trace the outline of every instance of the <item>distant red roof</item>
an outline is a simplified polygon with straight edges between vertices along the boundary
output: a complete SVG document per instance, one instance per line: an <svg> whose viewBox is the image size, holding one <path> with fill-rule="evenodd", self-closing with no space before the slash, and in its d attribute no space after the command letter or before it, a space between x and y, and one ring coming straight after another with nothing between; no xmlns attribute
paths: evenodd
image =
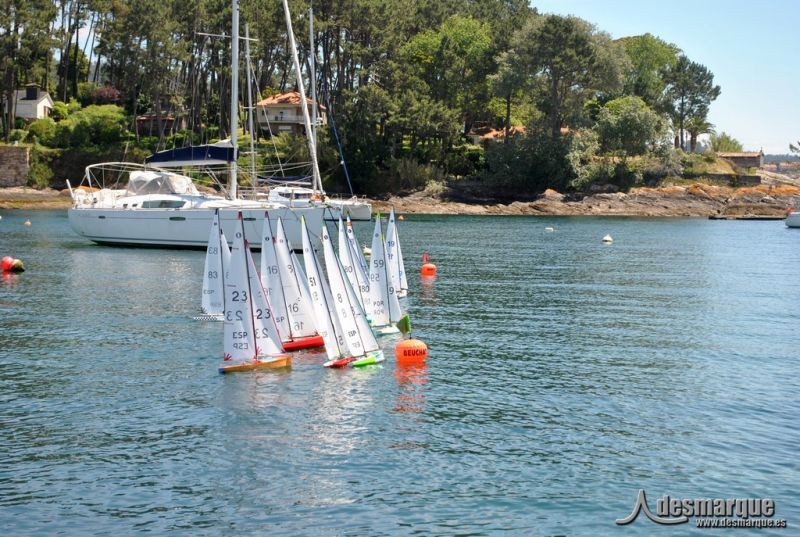
<svg viewBox="0 0 800 537"><path fill-rule="evenodd" d="M762 152L718 152L717 156L721 158L757 158L764 155Z"/></svg>
<svg viewBox="0 0 800 537"><path fill-rule="evenodd" d="M273 95L262 100L257 103L258 106L264 106L278 104L282 104L299 105L301 102L301 97L299 92L293 91L295 92L290 92ZM313 106L313 101L306 97L306 101L309 106ZM326 108L320 104L318 108L325 110Z"/></svg>

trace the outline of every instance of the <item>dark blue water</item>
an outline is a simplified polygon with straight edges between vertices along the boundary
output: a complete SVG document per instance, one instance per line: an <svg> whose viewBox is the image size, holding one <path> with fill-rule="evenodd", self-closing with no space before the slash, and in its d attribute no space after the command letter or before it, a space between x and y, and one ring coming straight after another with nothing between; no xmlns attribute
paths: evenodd
<svg viewBox="0 0 800 537"><path fill-rule="evenodd" d="M322 355L297 355L291 371L220 376L216 371L222 346L221 324L191 321L198 310L203 253L99 247L72 235L64 212L0 212L0 254L23 258L29 271L0 282L0 526L6 535L75 535L148 532L157 535L637 535L699 533L692 521L678 527L661 527L641 516L631 526L616 526L614 520L629 515L640 487L647 491L651 510L663 493L676 498L772 498L788 530L749 530L760 535L790 535L800 522L800 379L800 230L787 230L781 222L715 222L700 220L409 216L399 229L412 288L407 302L416 336L428 343L432 353L425 367L399 368L392 360L372 369L332 371L321 368ZM422 250L429 250L440 271L436 282L422 285L417 274ZM607 232L615 237L612 246L599 241ZM368 225L357 226L362 241L368 237Z"/></svg>

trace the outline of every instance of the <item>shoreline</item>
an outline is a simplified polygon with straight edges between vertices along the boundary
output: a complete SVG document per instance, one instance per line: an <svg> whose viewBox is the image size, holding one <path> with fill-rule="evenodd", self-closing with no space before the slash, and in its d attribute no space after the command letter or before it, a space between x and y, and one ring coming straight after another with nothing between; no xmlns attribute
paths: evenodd
<svg viewBox="0 0 800 537"><path fill-rule="evenodd" d="M530 201L512 201L482 198L464 192L450 191L435 193L423 191L403 196L394 195L386 199L369 199L374 212L388 212L391 207L399 214L469 215L572 216L605 216L743 218L784 218L788 207L800 201L800 186L783 184L764 184L753 187L734 188L700 183L694 183L686 186L642 187L632 189L628 192L598 193L581 197L569 196L550 190ZM38 190L26 187L0 188L0 210L41 210L68 209L72 205L69 193L52 189Z"/></svg>

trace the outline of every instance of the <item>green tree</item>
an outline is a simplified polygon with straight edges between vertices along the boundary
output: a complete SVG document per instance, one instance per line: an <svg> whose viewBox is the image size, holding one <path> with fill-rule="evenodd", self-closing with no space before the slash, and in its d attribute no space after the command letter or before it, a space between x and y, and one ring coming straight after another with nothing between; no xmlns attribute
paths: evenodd
<svg viewBox="0 0 800 537"><path fill-rule="evenodd" d="M565 118L571 115L577 120L583 110L583 102L588 98L602 94L610 94L621 89L622 75L628 57L604 33L596 32L593 26L579 18L550 15L533 19L515 35L514 44L520 63L515 67L528 76L536 94L539 108L546 114L552 138L558 137Z"/></svg>
<svg viewBox="0 0 800 537"><path fill-rule="evenodd" d="M485 107L488 95L487 75L492 71L492 40L489 26L475 19L456 15L446 19L439 29L421 32L405 45L401 52L402 57L412 74L424 81L429 89L431 98L442 103L447 107L458 110L465 123L465 131L469 129L477 108Z"/></svg>
<svg viewBox="0 0 800 537"><path fill-rule="evenodd" d="M642 155L656 144L663 131L663 122L660 116L651 109L647 105L639 96L627 96L609 101L600 111L595 129L600 137L600 143L603 150L619 153L623 156Z"/></svg>
<svg viewBox="0 0 800 537"><path fill-rule="evenodd" d="M686 123L686 131L690 134L689 147L689 152L696 152L698 136L702 134L714 133L714 125L708 121L705 115L702 116L697 116L689 118Z"/></svg>
<svg viewBox="0 0 800 537"><path fill-rule="evenodd" d="M0 0L0 87L6 107L6 116L3 125L3 133L7 140L14 125L15 112L14 93L24 83L41 83L44 73L49 49L52 44L49 27L56 15L55 5L49 0Z"/></svg>
<svg viewBox="0 0 800 537"><path fill-rule="evenodd" d="M624 46L631 62L631 67L625 78L624 94L640 96L647 105L654 109L659 111L666 84L662 73L674 66L677 61L680 50L676 45L668 43L646 32L644 35L624 38L620 40Z"/></svg>
<svg viewBox="0 0 800 537"><path fill-rule="evenodd" d="M722 132L718 134L711 134L710 139L710 143L711 147L714 152L741 152L743 148L742 144L737 140L725 132Z"/></svg>
<svg viewBox="0 0 800 537"><path fill-rule="evenodd" d="M681 55L675 64L663 71L663 77L667 84L665 95L667 109L672 119L679 142L676 146L686 150L685 137L687 119L695 118L705 118L708 113L710 103L718 97L721 91L720 87L713 84L713 75L705 66L690 61L686 56Z"/></svg>

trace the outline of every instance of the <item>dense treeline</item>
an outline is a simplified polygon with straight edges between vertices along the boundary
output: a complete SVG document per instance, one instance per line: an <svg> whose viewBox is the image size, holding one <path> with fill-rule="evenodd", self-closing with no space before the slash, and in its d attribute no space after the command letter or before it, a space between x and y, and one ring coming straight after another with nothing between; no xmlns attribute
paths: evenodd
<svg viewBox="0 0 800 537"><path fill-rule="evenodd" d="M540 14L524 0L317 0L314 4L317 67L315 85L335 116L348 165L359 190L370 192L416 188L445 177L473 177L495 188L516 192L536 192L548 187L581 189L598 182L627 185L680 172L681 150L695 151L699 135L714 131L707 118L711 103L721 92L708 68L691 61L675 46L649 34L616 40L588 22L575 17ZM230 40L202 34L230 34L231 0L0 0L0 83L3 102L10 103L13 91L29 83L38 83L58 100L52 120L39 120L24 135L55 147L119 144L123 139L153 146L203 141L228 136L230 89ZM241 0L241 19L254 37L252 60L254 78L261 96L295 88L281 3L277 0ZM188 132L177 133L158 128L157 141L142 139L133 118L147 110L160 115L179 110L188 113ZM308 36L307 0L290 0L301 61L307 67L311 53ZM483 147L470 144L465 134L497 129L505 134ZM15 136L14 107L7 107L2 129L7 141Z"/></svg>

